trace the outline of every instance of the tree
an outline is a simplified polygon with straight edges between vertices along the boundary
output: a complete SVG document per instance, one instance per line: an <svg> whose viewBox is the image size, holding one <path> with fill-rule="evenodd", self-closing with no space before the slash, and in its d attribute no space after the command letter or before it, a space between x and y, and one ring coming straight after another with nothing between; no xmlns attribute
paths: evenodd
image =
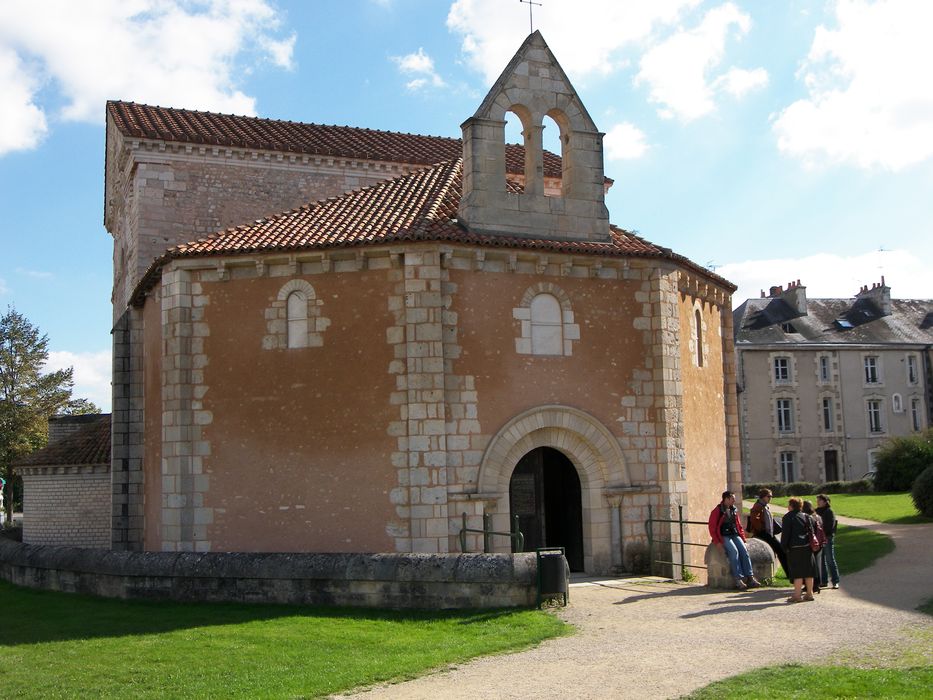
<svg viewBox="0 0 933 700"><path fill-rule="evenodd" d="M48 418L69 404L73 382L73 368L43 374L41 371L48 357L48 338L23 315L8 307L7 311L0 319L0 473L6 481L7 496L4 500L8 521L12 519L14 470L12 464L18 458L43 446L47 442Z"/></svg>
<svg viewBox="0 0 933 700"><path fill-rule="evenodd" d="M876 491L909 491L918 475L933 464L933 428L922 433L892 438L885 443L879 451L874 464L876 472L874 479L874 487Z"/></svg>

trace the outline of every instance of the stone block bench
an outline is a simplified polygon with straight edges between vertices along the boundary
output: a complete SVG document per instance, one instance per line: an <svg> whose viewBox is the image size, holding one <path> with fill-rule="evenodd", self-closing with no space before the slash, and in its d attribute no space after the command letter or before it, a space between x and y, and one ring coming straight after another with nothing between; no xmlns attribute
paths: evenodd
<svg viewBox="0 0 933 700"><path fill-rule="evenodd" d="M723 550L711 542L707 547L704 559L707 569L707 584L710 588L723 589L735 589L735 579L731 571L728 559ZM776 570L776 559L773 551L767 543L759 539L749 538L746 544L752 564L755 577L760 581L773 578Z"/></svg>

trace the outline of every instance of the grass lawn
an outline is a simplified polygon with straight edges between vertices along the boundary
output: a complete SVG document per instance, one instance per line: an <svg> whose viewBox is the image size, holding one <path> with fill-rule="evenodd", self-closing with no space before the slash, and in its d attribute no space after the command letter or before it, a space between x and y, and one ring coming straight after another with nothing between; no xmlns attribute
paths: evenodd
<svg viewBox="0 0 933 700"><path fill-rule="evenodd" d="M0 685L4 697L30 698L79 697L316 697L375 682L411 677L428 669L482 655L527 647L550 637L570 633L573 629L548 613L533 610L429 613L232 604L192 604L113 600L25 589L0 581Z"/></svg>
<svg viewBox="0 0 933 700"><path fill-rule="evenodd" d="M754 670L750 672L713 683L685 697L691 700L743 700L758 695L800 699L827 698L900 698L911 699L929 697L933 686L933 666L907 668L853 668L842 666L804 666L792 664Z"/></svg>
<svg viewBox="0 0 933 700"><path fill-rule="evenodd" d="M851 574L871 566L877 559L894 550L895 546L893 540L886 535L863 528L839 525L835 540L835 553L841 576ZM791 586L783 570L779 566L775 577L772 582L772 586L781 587Z"/></svg>
<svg viewBox="0 0 933 700"><path fill-rule="evenodd" d="M894 524L932 523L933 519L919 515L914 505L909 492L897 493L829 494L831 498L831 507L836 515ZM771 504L786 507L789 497L774 497ZM811 500L816 506L816 495L798 497L804 500Z"/></svg>

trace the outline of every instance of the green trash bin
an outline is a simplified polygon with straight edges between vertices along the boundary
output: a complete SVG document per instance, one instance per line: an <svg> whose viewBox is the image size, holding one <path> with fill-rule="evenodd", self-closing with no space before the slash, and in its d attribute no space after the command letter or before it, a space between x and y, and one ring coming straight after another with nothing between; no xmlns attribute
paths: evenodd
<svg viewBox="0 0 933 700"><path fill-rule="evenodd" d="M562 598L563 605L567 605L569 597L569 568L565 556L565 549L562 547L536 548L537 576L537 606L541 606L543 600L558 597Z"/></svg>

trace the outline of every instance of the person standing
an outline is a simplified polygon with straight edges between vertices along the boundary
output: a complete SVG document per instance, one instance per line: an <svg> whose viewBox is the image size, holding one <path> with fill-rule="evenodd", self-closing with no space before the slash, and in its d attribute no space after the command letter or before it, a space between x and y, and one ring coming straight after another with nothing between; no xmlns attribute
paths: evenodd
<svg viewBox="0 0 933 700"><path fill-rule="evenodd" d="M775 553L784 572L788 572L788 565L786 555L780 543L775 537L774 526L774 520L769 508L772 497L771 489L763 488L758 493L758 499L751 509L749 517L749 534L766 542Z"/></svg>
<svg viewBox="0 0 933 700"><path fill-rule="evenodd" d="M814 558L810 547L809 534L812 529L807 515L802 512L802 504L800 499L793 497L788 502L789 509L782 519L781 543L787 553L789 568L787 572L788 578L793 582L794 592L788 602L795 603L815 600L812 594ZM802 588L805 584L808 592L802 596Z"/></svg>
<svg viewBox="0 0 933 700"><path fill-rule="evenodd" d="M833 589L839 589L840 575L835 557L834 540L838 523L830 505L830 497L820 493L817 497L817 505L816 512L822 520L824 534L827 540L822 550L823 554L820 572L821 586L826 588L830 581Z"/></svg>
<svg viewBox="0 0 933 700"><path fill-rule="evenodd" d="M711 538L716 545L724 551L729 561L730 567L737 589L741 590L760 587L760 583L754 576L752 564L745 544L746 536L741 524L735 505L735 495L729 491L724 491L721 495L721 503L712 510L708 523Z"/></svg>
<svg viewBox="0 0 933 700"><path fill-rule="evenodd" d="M805 499L802 504L802 510L810 519L812 532L820 545L820 549L813 553L814 564L813 573L814 582L811 593L820 593L821 587L821 568L823 564L823 550L826 540L823 530L822 520L816 513L811 501Z"/></svg>

